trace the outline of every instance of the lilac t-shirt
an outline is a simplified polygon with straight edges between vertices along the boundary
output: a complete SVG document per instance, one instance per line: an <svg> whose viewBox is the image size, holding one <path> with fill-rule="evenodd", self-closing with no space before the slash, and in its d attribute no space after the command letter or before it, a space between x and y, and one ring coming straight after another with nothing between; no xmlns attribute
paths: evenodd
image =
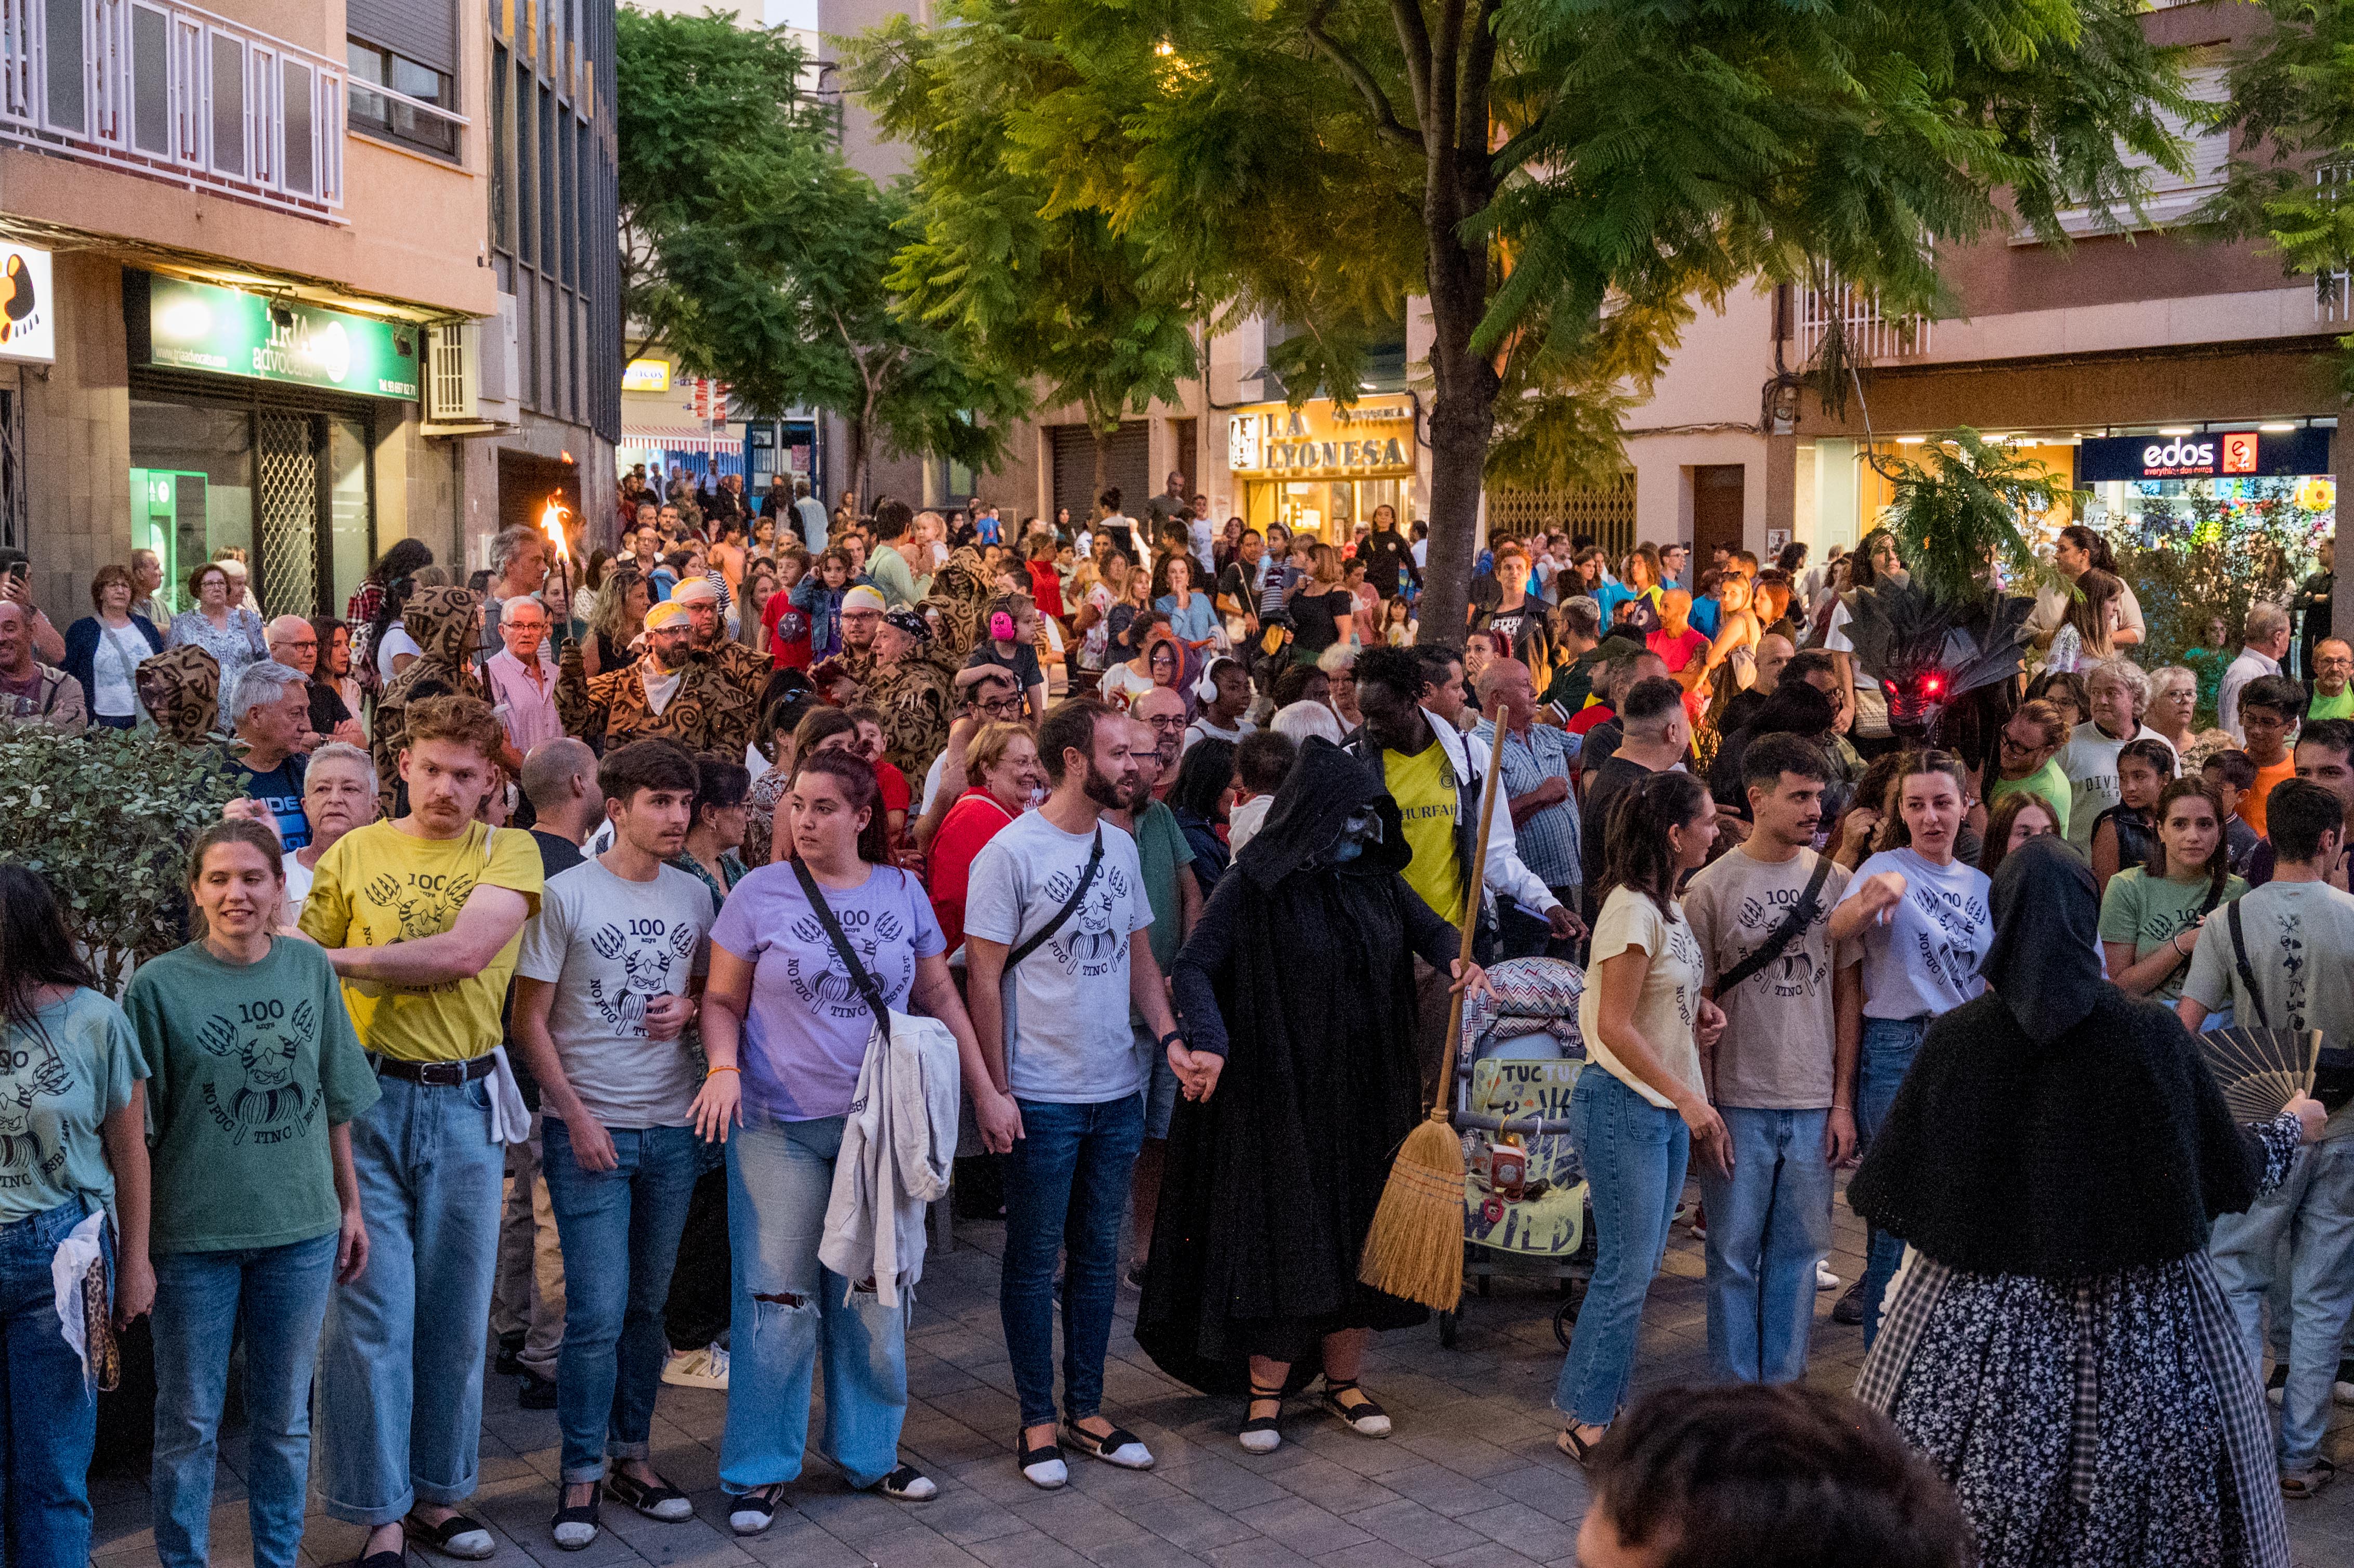
<svg viewBox="0 0 2354 1568"><path fill-rule="evenodd" d="M744 1115L767 1120L795 1121L846 1115L875 1021L788 863L779 863L750 872L729 894L710 935L713 945L755 965L740 1055ZM835 917L891 1009L905 1011L919 958L944 953L946 942L921 885L896 867L873 867L865 883L855 890L821 888Z"/></svg>

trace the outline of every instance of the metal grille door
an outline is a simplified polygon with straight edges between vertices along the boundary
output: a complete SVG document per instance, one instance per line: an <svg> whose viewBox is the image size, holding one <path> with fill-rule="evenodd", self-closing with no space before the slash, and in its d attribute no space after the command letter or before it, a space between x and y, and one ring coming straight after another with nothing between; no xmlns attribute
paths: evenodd
<svg viewBox="0 0 2354 1568"><path fill-rule="evenodd" d="M259 527L260 559L257 575L264 619L282 614L312 615L317 609L316 571L320 518L315 419L309 415L264 409L258 412Z"/></svg>

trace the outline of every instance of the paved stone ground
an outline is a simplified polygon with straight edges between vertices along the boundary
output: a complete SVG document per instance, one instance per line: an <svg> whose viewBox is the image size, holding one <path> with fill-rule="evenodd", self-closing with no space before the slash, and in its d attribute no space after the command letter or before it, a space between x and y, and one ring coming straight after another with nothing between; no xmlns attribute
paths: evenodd
<svg viewBox="0 0 2354 1568"><path fill-rule="evenodd" d="M724 1395L664 1387L654 1426L655 1464L695 1498L695 1520L666 1526L608 1507L606 1532L585 1552L558 1552L548 1537L558 1441L555 1414L518 1410L510 1380L492 1376L486 1393L482 1489L471 1510L504 1537L495 1563L600 1568L639 1564L786 1564L800 1568L1303 1568L1568 1565L1588 1495L1575 1467L1554 1451L1550 1394L1561 1362L1550 1285L1497 1278L1490 1298L1468 1298L1458 1349L1441 1349L1435 1328L1384 1336L1369 1361L1365 1383L1394 1415L1398 1434L1386 1443L1361 1439L1296 1403L1278 1454L1254 1460L1234 1443L1239 1402L1198 1397L1159 1374L1129 1338L1137 1297L1121 1292L1106 1409L1145 1437L1160 1461L1150 1474L1121 1472L1075 1456L1068 1489L1043 1494L1021 1480L1009 1454L1016 1414L996 1306L998 1224L963 1224L955 1253L931 1261L908 1340L912 1403L903 1448L942 1485L938 1499L914 1507L853 1493L817 1459L765 1536L735 1539L716 1479ZM1645 1313L1638 1389L1706 1378L1701 1246L1680 1226ZM2300 1568L2354 1565L2354 1478L2311 1502L2289 1505L2290 1533ZM100 1568L128 1568L155 1561L143 1478L101 1481L98 1494ZM227 1437L212 1530L215 1563L249 1563L239 1438ZM1827 1321L1833 1293L1820 1295L1812 1377L1826 1386L1850 1387L1861 1353L1860 1330ZM363 1532L313 1512L303 1547L305 1563L341 1563L356 1552ZM1834 1270L1850 1281L1861 1267L1861 1230L1842 1203ZM2354 1411L2340 1410L2327 1449L2340 1466L2354 1466Z"/></svg>

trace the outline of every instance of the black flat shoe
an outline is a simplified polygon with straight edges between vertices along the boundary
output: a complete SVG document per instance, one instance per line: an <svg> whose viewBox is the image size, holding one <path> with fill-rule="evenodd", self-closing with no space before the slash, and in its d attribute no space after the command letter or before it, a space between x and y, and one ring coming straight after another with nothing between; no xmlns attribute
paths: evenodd
<svg viewBox="0 0 2354 1568"><path fill-rule="evenodd" d="M557 1385L553 1380L543 1378L526 1370L522 1372L516 1397L518 1407L535 1410L552 1410L557 1408L558 1401Z"/></svg>
<svg viewBox="0 0 2354 1568"><path fill-rule="evenodd" d="M1141 1439L1125 1429L1116 1426L1108 1434L1097 1436L1072 1423L1065 1423L1061 1436L1063 1442L1092 1457L1119 1467L1135 1470L1149 1470L1155 1461Z"/></svg>
<svg viewBox="0 0 2354 1568"><path fill-rule="evenodd" d="M693 1517L693 1507L686 1495L658 1476L655 1484L642 1482L616 1467L604 1482L604 1493L646 1517L665 1522L680 1522Z"/></svg>
<svg viewBox="0 0 2354 1568"><path fill-rule="evenodd" d="M558 1489L558 1507L551 1521L551 1531L555 1546L563 1551L579 1551L593 1543L600 1531L600 1489L593 1488L586 1504L566 1505L562 1499L572 1485L560 1483Z"/></svg>
<svg viewBox="0 0 2354 1568"><path fill-rule="evenodd" d="M401 1548L369 1553L355 1560L353 1568L407 1568L408 1558L405 1542Z"/></svg>
<svg viewBox="0 0 2354 1568"><path fill-rule="evenodd" d="M757 1535L769 1528L775 1515L781 1508L790 1506L785 1499L785 1482L769 1484L731 1499L730 1529L738 1536Z"/></svg>
<svg viewBox="0 0 2354 1568"><path fill-rule="evenodd" d="M421 1545L443 1556L464 1561L481 1561L493 1556L497 1549L496 1541L482 1524L461 1514L454 1514L437 1525L427 1523L413 1513L402 1521L407 1543Z"/></svg>

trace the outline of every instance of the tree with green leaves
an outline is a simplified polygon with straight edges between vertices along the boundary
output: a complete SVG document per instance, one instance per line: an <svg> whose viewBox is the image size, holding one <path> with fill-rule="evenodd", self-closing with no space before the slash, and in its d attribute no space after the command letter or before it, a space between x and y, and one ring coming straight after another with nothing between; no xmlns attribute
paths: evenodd
<svg viewBox="0 0 2354 1568"><path fill-rule="evenodd" d="M2232 61L2229 116L2237 133L2223 190L2204 215L2232 238L2265 240L2293 271L2312 276L2354 267L2354 10L2330 0L2264 0L2269 22ZM2354 334L2338 340L2348 355L2341 366L2345 386L2354 395Z"/></svg>
<svg viewBox="0 0 2354 1568"><path fill-rule="evenodd" d="M1481 486L1490 478L1553 485L1615 471L1620 413L1648 395L1688 322L1737 288L1831 273L1907 312L1937 307L1936 249L2015 223L2062 243L2062 209L2133 207L2147 164L2183 167L2161 112L2186 109L2173 68L2143 37L2138 0L1999 0L1960 8L1924 0L1172 0L1147 8L1082 0L946 0L931 27L900 17L851 47L852 80L917 156L914 233L896 275L911 311L967 344L981 363L1033 377L1097 413L1170 397L1200 364L1193 336L1261 313L1294 329L1269 358L1295 401L1322 389L1351 401L1368 343L1410 295L1428 309L1432 536L1424 635L1451 640L1462 624Z"/></svg>
<svg viewBox="0 0 2354 1568"><path fill-rule="evenodd" d="M723 16L652 16L625 6L619 12L616 94L625 361L663 350L689 373L727 381L740 405L772 416L796 405L839 414L850 429L849 475L863 494L877 443L899 454L937 454L979 467L1000 456L1003 424L1024 406L1018 379L974 376L945 334L900 308L889 282L908 198L848 166L840 154L838 111L804 90L804 54L785 28L740 27Z"/></svg>

